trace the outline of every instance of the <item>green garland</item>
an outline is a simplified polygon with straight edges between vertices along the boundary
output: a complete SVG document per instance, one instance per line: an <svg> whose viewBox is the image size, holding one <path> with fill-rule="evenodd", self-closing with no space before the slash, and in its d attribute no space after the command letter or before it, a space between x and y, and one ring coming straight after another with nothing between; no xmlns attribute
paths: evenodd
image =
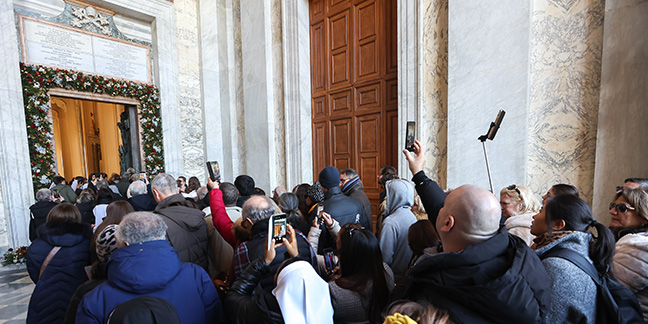
<svg viewBox="0 0 648 324"><path fill-rule="evenodd" d="M55 174L52 170L55 163L52 145L53 137L52 126L48 116L50 98L48 94L49 89L56 87L72 90L135 98L139 101L140 128L142 139L142 146L147 174L152 175L164 172L164 165L162 140L159 93L158 89L152 85L86 74L80 72L43 66L20 63L28 140L34 190L49 186Z"/></svg>

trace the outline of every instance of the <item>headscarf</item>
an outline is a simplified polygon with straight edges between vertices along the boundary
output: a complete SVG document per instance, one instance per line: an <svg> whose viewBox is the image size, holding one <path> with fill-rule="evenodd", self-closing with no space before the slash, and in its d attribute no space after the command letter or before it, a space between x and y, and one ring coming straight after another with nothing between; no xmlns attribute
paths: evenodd
<svg viewBox="0 0 648 324"><path fill-rule="evenodd" d="M281 310L285 323L298 323L333 324L333 309L330 297L329 286L315 271L311 264L305 261L297 261L288 265L278 274L277 281L277 286L272 291L277 300Z"/></svg>
<svg viewBox="0 0 648 324"><path fill-rule="evenodd" d="M317 203L321 203L324 199L324 194L321 186L319 182L315 182L308 190L307 192L307 196L310 197L313 202Z"/></svg>
<svg viewBox="0 0 648 324"><path fill-rule="evenodd" d="M117 248L116 245L115 233L118 225L112 224L105 227L99 234L96 239L96 251L98 258L100 262L106 262L110 256L113 251Z"/></svg>

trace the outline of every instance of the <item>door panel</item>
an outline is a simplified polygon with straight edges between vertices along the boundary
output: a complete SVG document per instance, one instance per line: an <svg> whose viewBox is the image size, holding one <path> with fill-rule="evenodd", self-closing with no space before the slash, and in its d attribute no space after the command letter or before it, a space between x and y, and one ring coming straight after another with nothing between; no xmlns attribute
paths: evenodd
<svg viewBox="0 0 648 324"><path fill-rule="evenodd" d="M352 168L356 170L364 183L365 191L371 202L374 214L378 211L380 189L375 176L383 165L397 165L399 151L397 149L397 94L396 0L310 0L311 65L314 180L324 166L333 165L339 169Z"/></svg>

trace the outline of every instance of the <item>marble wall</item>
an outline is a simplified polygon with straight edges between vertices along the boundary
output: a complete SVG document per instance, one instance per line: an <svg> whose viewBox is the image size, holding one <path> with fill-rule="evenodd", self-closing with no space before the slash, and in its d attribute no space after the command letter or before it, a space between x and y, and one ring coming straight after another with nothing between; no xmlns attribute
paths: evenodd
<svg viewBox="0 0 648 324"><path fill-rule="evenodd" d="M203 114L202 97L200 55L198 20L198 6L196 0L174 0L176 24L177 50L179 54L178 67L179 100L180 120L180 140L182 144L182 174L187 177L196 176L203 184L206 180L205 153Z"/></svg>
<svg viewBox="0 0 648 324"><path fill-rule="evenodd" d="M648 120L648 110L645 105L648 101L648 39L645 34L648 28L648 2L637 0L606 0L605 5L605 20L604 25L601 82L598 122L598 135L596 143L596 161L594 183L594 196L593 213L604 224L609 223L608 204L613 197L615 186L622 184L624 179L630 177L641 177L648 178L648 164L644 162L648 156L648 146L644 143L648 135L646 124Z"/></svg>
<svg viewBox="0 0 648 324"><path fill-rule="evenodd" d="M529 86L528 153L526 182L536 194L541 195L555 183L570 183L577 187L586 201L592 203L596 149L603 30L604 0L577 0L571 1L549 0L535 0L532 4L529 72L530 88Z"/></svg>
<svg viewBox="0 0 648 324"><path fill-rule="evenodd" d="M465 184L473 184L490 188L482 144L477 138L485 133L501 108L506 111L506 116L494 141L486 141L495 192L511 183L524 183L526 170L527 98L527 79L529 44L530 3L526 1L512 0L497 1L476 0L472 1L449 1L448 91L447 160L448 187L455 187Z"/></svg>

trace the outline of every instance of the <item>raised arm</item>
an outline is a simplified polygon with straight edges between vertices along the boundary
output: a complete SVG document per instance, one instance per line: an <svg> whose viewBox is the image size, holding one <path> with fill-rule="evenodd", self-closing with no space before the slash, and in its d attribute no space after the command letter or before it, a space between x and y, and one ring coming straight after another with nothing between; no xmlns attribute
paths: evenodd
<svg viewBox="0 0 648 324"><path fill-rule="evenodd" d="M415 156L407 150L403 150L409 165L409 168L413 175L412 181L415 183L415 187L428 214L428 218L436 228L436 219L441 208L443 207L446 195L437 182L430 179L424 173L423 169L426 159L423 149L420 142L416 139L414 146L414 152Z"/></svg>
<svg viewBox="0 0 648 324"><path fill-rule="evenodd" d="M223 199L222 191L217 187L217 183L209 179L208 184L211 189L209 193L210 207L213 224L216 229L226 241L233 247L235 247L237 240L232 230L233 224L226 211Z"/></svg>

